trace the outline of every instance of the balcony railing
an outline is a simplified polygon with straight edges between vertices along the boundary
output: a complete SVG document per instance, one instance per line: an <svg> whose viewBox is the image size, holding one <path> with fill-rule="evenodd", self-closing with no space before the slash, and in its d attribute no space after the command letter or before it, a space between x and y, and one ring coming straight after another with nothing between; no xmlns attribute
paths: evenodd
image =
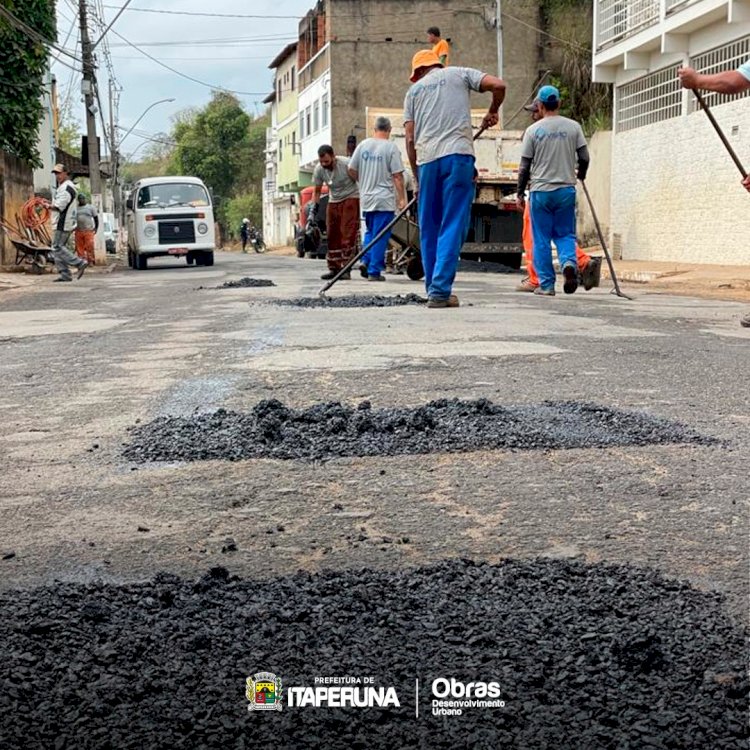
<svg viewBox="0 0 750 750"><path fill-rule="evenodd" d="M648 27L656 24L659 20L660 6L659 0L599 0L598 7L597 48L600 49L637 33Z"/></svg>

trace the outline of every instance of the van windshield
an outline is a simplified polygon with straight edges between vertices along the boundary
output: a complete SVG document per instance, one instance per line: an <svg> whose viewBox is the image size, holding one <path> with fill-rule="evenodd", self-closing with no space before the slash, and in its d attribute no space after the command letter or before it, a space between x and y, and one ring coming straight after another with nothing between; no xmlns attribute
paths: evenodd
<svg viewBox="0 0 750 750"><path fill-rule="evenodd" d="M211 204L204 186L194 184L170 183L165 183L142 187L139 191L137 201L137 208L146 208L178 206L207 206Z"/></svg>

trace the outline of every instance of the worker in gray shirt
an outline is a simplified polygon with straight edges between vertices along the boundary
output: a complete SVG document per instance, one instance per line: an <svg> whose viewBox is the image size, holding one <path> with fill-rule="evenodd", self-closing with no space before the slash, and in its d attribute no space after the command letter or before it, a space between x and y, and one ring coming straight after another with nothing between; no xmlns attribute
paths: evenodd
<svg viewBox="0 0 750 750"><path fill-rule="evenodd" d="M360 219L359 192L357 184L348 173L349 160L345 157L336 156L331 145L323 145L318 150L319 163L314 170L312 179L314 190L308 221L316 222L322 186L326 183L330 194L326 216L326 227L328 247L327 260L329 271L320 277L325 280L333 279L340 270L346 266L356 250ZM350 279L350 272L341 276L341 279Z"/></svg>
<svg viewBox="0 0 750 750"><path fill-rule="evenodd" d="M403 163L397 145L389 140L392 128L390 120L385 117L377 117L373 135L358 145L349 163L348 172L351 178L359 182L361 208L366 222L365 246L369 245L394 219L396 209L401 210L406 206ZM385 257L390 235L389 231L384 233L362 258L360 273L370 281L384 281Z"/></svg>
<svg viewBox="0 0 750 750"><path fill-rule="evenodd" d="M92 266L95 262L95 240L99 225L99 220L98 213L95 207L89 203L86 195L82 193L78 193L77 225L75 239L76 254L85 260Z"/></svg>
<svg viewBox="0 0 750 750"><path fill-rule="evenodd" d="M555 242L564 278L564 291L571 295L578 288L578 273L576 253L576 179L585 179L590 159L585 138L580 124L559 115L561 99L559 89L548 84L540 89L537 97L543 117L526 130L523 141L517 192L517 202L520 210L525 209L525 190L531 180L530 195L534 264L540 283L533 293L545 296L554 296L556 277L552 259L551 241Z"/></svg>

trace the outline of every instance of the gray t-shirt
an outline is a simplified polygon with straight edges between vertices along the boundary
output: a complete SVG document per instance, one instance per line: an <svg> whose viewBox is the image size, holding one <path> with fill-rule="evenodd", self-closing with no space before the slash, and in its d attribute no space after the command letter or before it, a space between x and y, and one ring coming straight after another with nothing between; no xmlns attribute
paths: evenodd
<svg viewBox="0 0 750 750"><path fill-rule="evenodd" d="M369 138L359 144L349 162L349 167L358 172L361 208L363 212L378 211L396 211L396 199L393 175L404 171L403 163L397 145L391 141L375 138Z"/></svg>
<svg viewBox="0 0 750 750"><path fill-rule="evenodd" d="M411 86L406 95L404 106L404 122L414 121L418 165L431 162L448 155L460 154L474 155L470 105L470 91L479 91L484 73L473 68L449 67L431 71L419 81Z"/></svg>
<svg viewBox="0 0 750 750"><path fill-rule="evenodd" d="M349 198L359 198L358 184L348 175L349 158L337 156L336 155L333 170L325 169L320 163L315 167L312 179L314 185L321 187L324 183L328 185L329 191L329 203L341 202Z"/></svg>
<svg viewBox="0 0 750 750"><path fill-rule="evenodd" d="M83 231L95 231L95 218L97 214L96 208L90 204L86 204L77 208L77 229Z"/></svg>
<svg viewBox="0 0 750 750"><path fill-rule="evenodd" d="M531 191L549 192L564 187L576 185L577 150L587 145L581 126L573 120L560 116L546 117L528 128L523 136L522 157L531 159Z"/></svg>

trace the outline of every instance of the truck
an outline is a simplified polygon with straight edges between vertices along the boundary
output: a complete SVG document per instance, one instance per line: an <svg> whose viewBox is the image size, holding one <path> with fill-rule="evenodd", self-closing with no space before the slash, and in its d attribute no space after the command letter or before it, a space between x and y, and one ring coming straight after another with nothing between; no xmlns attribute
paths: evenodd
<svg viewBox="0 0 750 750"><path fill-rule="evenodd" d="M126 202L128 239L128 263L134 270L146 270L150 258L162 256L185 257L187 264L210 266L214 265L215 231L213 209L210 194L203 182L196 177L182 176L142 178L134 186Z"/></svg>
<svg viewBox="0 0 750 750"><path fill-rule="evenodd" d="M522 130L504 130L497 127L484 131L474 143L478 176L475 199L472 205L468 235L460 256L468 260L481 260L501 263L516 269L521 267L523 252L522 234L523 222L521 213L517 210L515 198L523 135ZM392 125L392 138L398 145L407 170L408 164L402 109L366 107L367 133L372 132L376 118L380 116L388 117ZM473 130L478 133L487 110L472 110L471 115Z"/></svg>

